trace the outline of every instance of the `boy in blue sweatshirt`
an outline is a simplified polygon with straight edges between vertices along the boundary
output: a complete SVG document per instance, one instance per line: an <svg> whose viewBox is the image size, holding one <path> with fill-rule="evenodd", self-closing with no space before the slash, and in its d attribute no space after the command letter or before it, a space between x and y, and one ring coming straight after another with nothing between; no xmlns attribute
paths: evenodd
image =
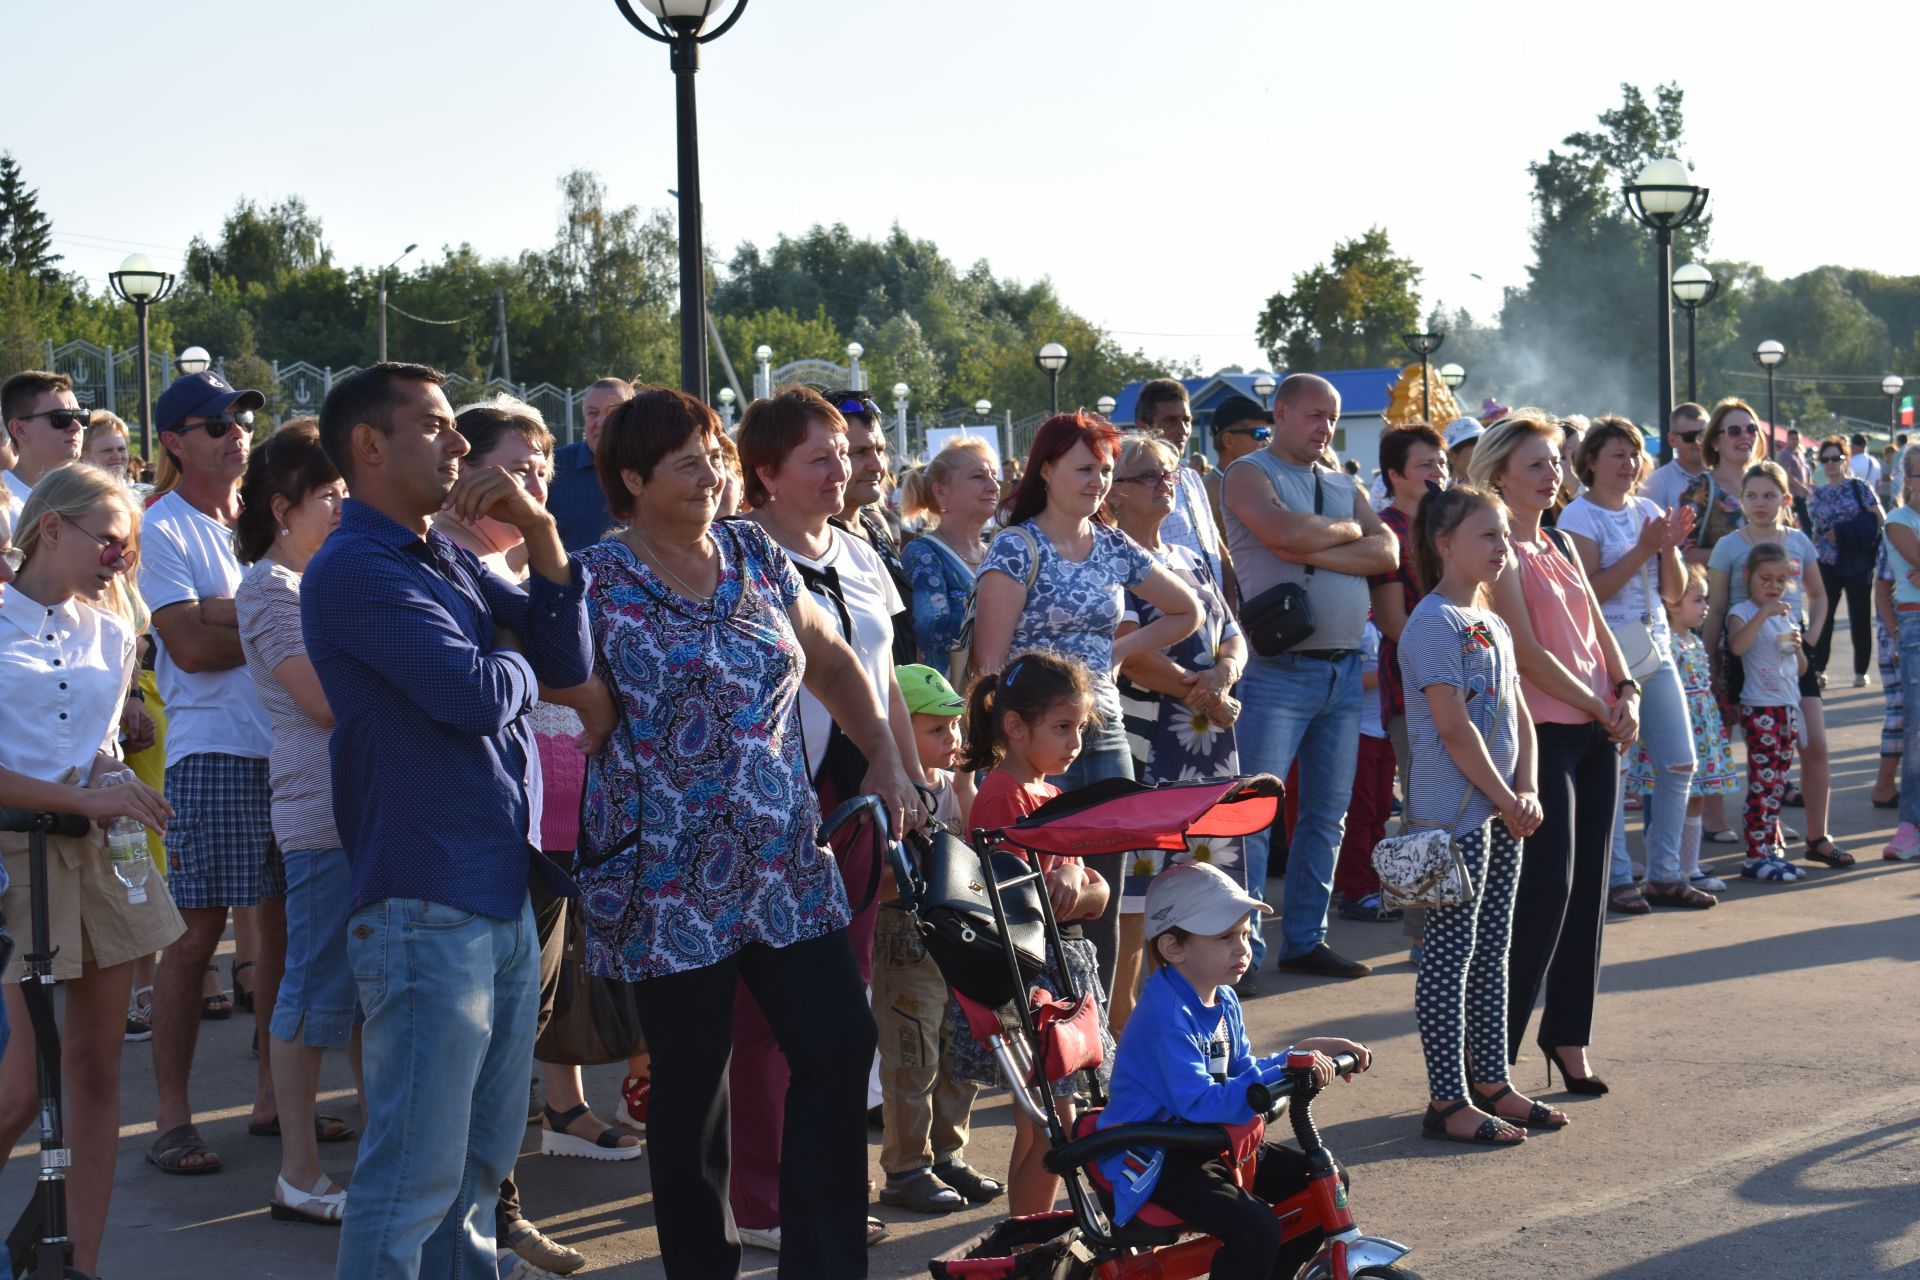
<svg viewBox="0 0 1920 1280"><path fill-rule="evenodd" d="M1242 1124L1254 1119L1247 1088L1256 1081L1271 1086L1281 1079L1288 1051L1255 1058L1234 988L1251 961L1250 911L1272 911L1209 863L1186 863L1163 870L1150 884L1145 905L1145 944L1152 971L1118 1045L1108 1104L1096 1121L1101 1128L1130 1123ZM1260 1145L1252 1194L1240 1187L1221 1155L1151 1149L1124 1152L1101 1160L1098 1167L1115 1189L1115 1220L1125 1222L1148 1200L1178 1215L1186 1224L1223 1242L1211 1263L1213 1280L1271 1280L1290 1275L1318 1243L1317 1238L1298 1241L1282 1258L1282 1226L1270 1206L1304 1189L1309 1174L1305 1157L1294 1149L1266 1141ZM1364 1071L1371 1061L1366 1047L1338 1037L1302 1039L1294 1048L1314 1051L1313 1080L1323 1089L1334 1079L1330 1054L1354 1053Z"/></svg>

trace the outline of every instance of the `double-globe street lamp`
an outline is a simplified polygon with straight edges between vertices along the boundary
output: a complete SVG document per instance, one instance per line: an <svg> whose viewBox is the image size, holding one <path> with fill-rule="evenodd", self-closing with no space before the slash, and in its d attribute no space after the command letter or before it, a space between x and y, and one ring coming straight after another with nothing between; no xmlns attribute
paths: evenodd
<svg viewBox="0 0 1920 1280"><path fill-rule="evenodd" d="M1882 379L1881 388L1888 397L1889 403L1889 443L1892 443L1898 427L1898 398L1905 385L1903 377L1896 374L1889 374Z"/></svg>
<svg viewBox="0 0 1920 1280"><path fill-rule="evenodd" d="M152 409L148 308L168 296L176 280L175 275L158 269L144 254L134 254L125 259L118 270L109 274L109 284L117 296L135 307L138 325L141 401L140 448L143 459L152 459L151 421Z"/></svg>
<svg viewBox="0 0 1920 1280"><path fill-rule="evenodd" d="M680 282L681 390L705 403L708 399L705 321L704 263L694 74L699 70L699 46L725 34L743 14L749 0L737 0L731 13L710 31L705 31L708 21L723 0L639 0L653 21L644 20L629 0L614 0L622 15L639 32L670 47L670 67L676 79Z"/></svg>
<svg viewBox="0 0 1920 1280"><path fill-rule="evenodd" d="M1403 342L1412 353L1420 357L1422 364L1422 387L1423 397L1422 418L1430 422L1430 386L1431 376L1430 357L1444 344L1445 336L1444 332L1423 332L1403 335Z"/></svg>
<svg viewBox="0 0 1920 1280"><path fill-rule="evenodd" d="M1768 339L1760 343L1753 354L1754 361L1766 370L1768 387L1768 434L1770 447L1774 425L1777 419L1774 374L1775 368L1784 361L1787 353L1783 344L1777 340Z"/></svg>
<svg viewBox="0 0 1920 1280"><path fill-rule="evenodd" d="M1688 372L1689 380L1688 401L1697 403L1696 311L1717 296L1718 282L1707 268L1697 263L1688 263L1676 270L1672 275L1671 291L1672 299L1686 311L1688 326ZM1663 433L1667 424L1662 422Z"/></svg>
<svg viewBox="0 0 1920 1280"><path fill-rule="evenodd" d="M1657 320L1657 409L1663 461L1671 458L1670 422L1673 404L1672 300L1673 274L1671 261L1673 232L1696 221L1705 208L1709 190L1691 183L1685 165L1674 157L1653 160L1623 189L1629 209L1636 219L1656 234Z"/></svg>
<svg viewBox="0 0 1920 1280"><path fill-rule="evenodd" d="M1034 357L1036 366L1049 378L1051 413L1058 415L1059 409L1059 377L1070 362L1070 352L1059 342L1048 342L1041 347Z"/></svg>

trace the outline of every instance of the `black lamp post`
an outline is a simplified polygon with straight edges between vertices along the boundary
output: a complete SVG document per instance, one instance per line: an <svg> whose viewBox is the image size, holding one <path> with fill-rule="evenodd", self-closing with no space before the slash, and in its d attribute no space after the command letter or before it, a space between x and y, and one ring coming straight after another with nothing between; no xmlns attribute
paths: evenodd
<svg viewBox="0 0 1920 1280"><path fill-rule="evenodd" d="M1717 296L1718 282L1707 268L1697 263L1689 263L1676 270L1672 275L1671 292L1673 300L1685 310L1688 322L1688 366L1689 384L1688 401L1698 402L1695 331L1697 310ZM1664 436L1668 425L1664 421L1660 426Z"/></svg>
<svg viewBox="0 0 1920 1280"><path fill-rule="evenodd" d="M1424 332L1403 335L1403 342L1412 353L1419 356L1422 362L1423 420L1430 420L1430 384L1431 378L1430 357L1444 344L1445 334L1441 332Z"/></svg>
<svg viewBox="0 0 1920 1280"><path fill-rule="evenodd" d="M1048 342L1041 347L1035 356L1035 365L1049 378L1051 413L1058 415L1060 410L1058 388L1060 375L1070 362L1070 354L1064 346L1057 342Z"/></svg>
<svg viewBox="0 0 1920 1280"><path fill-rule="evenodd" d="M704 264L694 75L699 69L699 46L725 34L742 16L749 0L738 0L730 15L710 32L701 33L721 0L639 0L654 21L643 20L629 0L614 0L627 22L645 35L670 46L670 67L676 78L678 177L682 390L705 403L708 398L705 322Z"/></svg>
<svg viewBox="0 0 1920 1280"><path fill-rule="evenodd" d="M1783 344L1776 340L1769 339L1760 343L1752 356L1758 364L1766 370L1768 382L1768 426L1769 444L1777 418L1774 376L1775 369L1785 358L1787 354Z"/></svg>
<svg viewBox="0 0 1920 1280"><path fill-rule="evenodd" d="M1889 400L1889 444L1893 442L1898 426L1898 398L1905 385L1903 377L1896 374L1890 374L1882 379L1881 387Z"/></svg>
<svg viewBox="0 0 1920 1280"><path fill-rule="evenodd" d="M1709 189L1691 184L1686 167L1678 159L1666 158L1650 162L1624 190L1629 208L1636 219L1656 233L1658 383L1657 410L1661 433L1663 462L1671 458L1670 421L1673 406L1672 333L1672 278L1671 249L1673 232L1697 220L1705 206Z"/></svg>
<svg viewBox="0 0 1920 1280"><path fill-rule="evenodd" d="M125 259L119 270L109 274L109 284L116 296L136 307L139 339L141 404L140 443L142 457L150 460L152 456L152 410L148 308L168 296L175 282L175 275L157 269L145 255L135 254Z"/></svg>

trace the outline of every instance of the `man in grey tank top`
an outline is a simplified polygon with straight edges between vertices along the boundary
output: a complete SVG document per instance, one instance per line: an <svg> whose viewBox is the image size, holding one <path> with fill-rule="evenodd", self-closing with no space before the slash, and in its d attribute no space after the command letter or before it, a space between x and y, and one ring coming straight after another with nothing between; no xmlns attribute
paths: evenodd
<svg viewBox="0 0 1920 1280"><path fill-rule="evenodd" d="M1224 480L1227 538L1246 602L1285 581L1305 589L1316 628L1292 649L1273 658L1251 657L1239 690L1245 710L1238 727L1242 767L1284 778L1297 757L1300 763L1298 819L1292 832L1280 919L1279 969L1325 976L1363 977L1371 968L1337 955L1325 942L1334 868L1356 769L1363 690L1359 648L1370 605L1367 576L1396 568L1399 546L1350 478L1317 465L1339 419L1340 395L1324 378L1293 373L1276 390L1272 443L1229 466ZM1269 843L1261 836L1246 841L1248 883L1257 893L1265 883ZM1266 949L1256 916L1252 975Z"/></svg>

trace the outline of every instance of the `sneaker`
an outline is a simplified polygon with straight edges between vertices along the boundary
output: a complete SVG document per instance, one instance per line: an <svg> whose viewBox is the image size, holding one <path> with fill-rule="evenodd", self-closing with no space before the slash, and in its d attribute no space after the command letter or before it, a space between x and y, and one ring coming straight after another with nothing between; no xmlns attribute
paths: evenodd
<svg viewBox="0 0 1920 1280"><path fill-rule="evenodd" d="M625 1077L620 1090L621 1101L615 1113L617 1122L642 1135L646 1134L648 1109L650 1096L650 1077Z"/></svg>
<svg viewBox="0 0 1920 1280"><path fill-rule="evenodd" d="M500 1243L504 1246L499 1255L503 1263L510 1258L516 1259L516 1265L526 1269L501 1270L502 1280L537 1280L550 1275L567 1275L582 1268L587 1260L583 1253L548 1237L529 1220L517 1219L509 1224Z"/></svg>
<svg viewBox="0 0 1920 1280"><path fill-rule="evenodd" d="M1863 673L1855 676L1853 683L1853 688L1863 688L1868 687L1870 680L1867 674Z"/></svg>
<svg viewBox="0 0 1920 1280"><path fill-rule="evenodd" d="M1741 873L1743 878L1772 883L1791 883L1801 878L1796 867L1780 858L1767 857L1747 859Z"/></svg>
<svg viewBox="0 0 1920 1280"><path fill-rule="evenodd" d="M1720 893L1726 891L1727 885L1725 881L1703 871L1697 873L1690 877L1690 882L1693 887L1709 893Z"/></svg>
<svg viewBox="0 0 1920 1280"><path fill-rule="evenodd" d="M781 1228L776 1225L771 1227L759 1229L736 1226L736 1232L741 1244L777 1253L780 1249Z"/></svg>
<svg viewBox="0 0 1920 1280"><path fill-rule="evenodd" d="M1913 823L1901 822L1893 839L1883 850L1883 859L1895 861L1920 861L1920 831Z"/></svg>
<svg viewBox="0 0 1920 1280"><path fill-rule="evenodd" d="M509 1252L504 1252L499 1255L497 1262L499 1280L555 1280L566 1273L547 1270Z"/></svg>

